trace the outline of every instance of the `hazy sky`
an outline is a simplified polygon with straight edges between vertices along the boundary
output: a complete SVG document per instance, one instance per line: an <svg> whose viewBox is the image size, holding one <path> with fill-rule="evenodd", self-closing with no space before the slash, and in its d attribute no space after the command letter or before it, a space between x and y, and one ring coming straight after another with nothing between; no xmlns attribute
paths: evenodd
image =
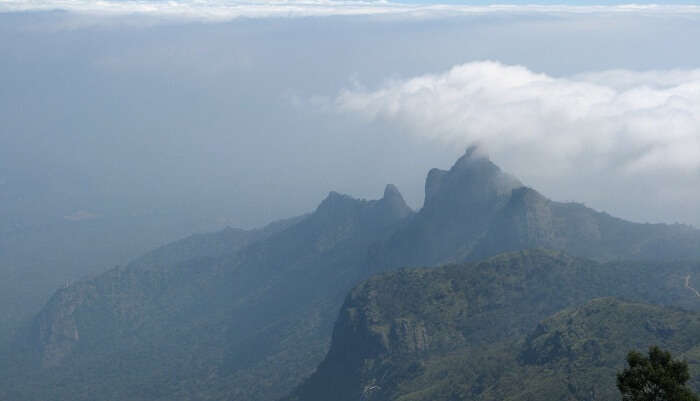
<svg viewBox="0 0 700 401"><path fill-rule="evenodd" d="M168 213L176 218L249 227L313 209L330 189L369 199L379 197L386 183L395 183L415 208L422 203L424 178L430 167L447 168L474 140L484 145L497 163L552 199L577 201L638 221L677 221L700 225L700 56L696 49L700 37L700 10L697 6L613 7L521 6L507 7L407 5L351 2L104 2L49 0L32 2L11 0L0 2L0 192L4 220L27 221Z"/></svg>

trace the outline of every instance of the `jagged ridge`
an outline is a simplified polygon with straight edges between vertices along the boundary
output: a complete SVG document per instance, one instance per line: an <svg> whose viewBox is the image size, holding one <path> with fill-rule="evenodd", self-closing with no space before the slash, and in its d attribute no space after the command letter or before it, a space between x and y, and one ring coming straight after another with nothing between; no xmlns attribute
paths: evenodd
<svg viewBox="0 0 700 401"><path fill-rule="evenodd" d="M604 260L627 258L691 258L700 256L700 233L688 227L629 223L578 205L552 202L507 174L472 148L448 171L432 170L427 176L425 205L416 215L407 207L396 187L386 186L383 199L367 201L332 192L312 213L264 236L231 243L207 237L163 248L164 252L58 291L21 339L28 351L11 357L27 369L8 372L0 388L0 398L57 399L87 400L96 398L165 400L226 398L246 401L275 399L293 388L304 377L310 374L326 353L333 324L347 290L372 274L410 265L435 265L444 261L473 260L507 250L547 247ZM413 348L421 349L432 340L414 326L395 329L414 333Z"/></svg>

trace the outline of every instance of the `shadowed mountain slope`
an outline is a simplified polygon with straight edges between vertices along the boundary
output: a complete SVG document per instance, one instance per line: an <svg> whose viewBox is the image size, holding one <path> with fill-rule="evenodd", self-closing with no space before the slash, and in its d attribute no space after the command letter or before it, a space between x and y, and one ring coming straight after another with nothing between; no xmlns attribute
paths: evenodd
<svg viewBox="0 0 700 401"><path fill-rule="evenodd" d="M349 285L363 278L366 252L369 245L392 232L393 226L412 213L394 187L388 186L382 199L368 202L332 192L311 215L274 225L270 232L250 234L247 247L238 248L240 232L230 230L210 238L195 237L164 247L125 267L115 268L96 278L76 283L57 292L27 330L23 343L26 351L17 357L23 369L0 386L8 395L17 394L23 399L93 399L97 393L106 399L267 399L280 396L311 371L325 353L333 319Z"/></svg>

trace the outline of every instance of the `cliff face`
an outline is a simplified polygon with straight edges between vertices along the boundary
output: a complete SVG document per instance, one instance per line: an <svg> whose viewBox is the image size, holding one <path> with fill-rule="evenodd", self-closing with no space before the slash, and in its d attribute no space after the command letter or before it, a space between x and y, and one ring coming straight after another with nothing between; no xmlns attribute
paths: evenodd
<svg viewBox="0 0 700 401"><path fill-rule="evenodd" d="M38 344L40 348L41 364L43 368L57 366L66 356L70 354L76 344L81 338L75 318L76 309L85 304L96 295L93 288L83 285L60 289L36 318L36 329L38 336Z"/></svg>
<svg viewBox="0 0 700 401"><path fill-rule="evenodd" d="M355 288L346 299L335 327L331 349L315 373L287 399L303 401L340 400L389 400L520 399L524 383L534 389L528 393L536 400L575 399L597 384L591 380L610 374L599 394L611 395L614 391L614 369L624 362L624 354L630 347L643 348L658 341L684 353L700 343L700 315L671 308L606 299L589 301L602 296L614 296L654 303L691 305L700 311L700 303L684 285L681 269L700 270L697 265L668 269L662 265L636 266L597 263L550 252L529 251L499 256L483 262L428 269L403 270L374 277ZM581 375L572 377L563 376L560 382L550 383L551 372L567 372L573 369L581 370ZM567 380L578 381L576 391L566 388Z"/></svg>

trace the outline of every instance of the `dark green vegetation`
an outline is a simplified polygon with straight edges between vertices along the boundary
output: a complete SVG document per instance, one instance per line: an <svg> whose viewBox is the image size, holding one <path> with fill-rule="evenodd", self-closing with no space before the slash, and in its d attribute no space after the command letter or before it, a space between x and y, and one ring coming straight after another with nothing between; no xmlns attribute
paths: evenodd
<svg viewBox="0 0 700 401"><path fill-rule="evenodd" d="M622 372L617 374L617 385L624 401L654 401L658 400L689 401L697 401L698 397L686 384L690 378L687 362L674 360L669 352L661 350L658 346L651 346L647 357L635 351L630 352L627 357L628 367Z"/></svg>
<svg viewBox="0 0 700 401"><path fill-rule="evenodd" d="M700 313L668 305L680 305L700 311L700 299L685 287L681 272L700 273L700 265L671 265L610 262L602 264L546 251L526 251L496 257L483 262L454 265L431 269L407 269L374 277L355 288L347 298L334 331L331 349L315 374L296 390L289 400L317 401L326 400L376 400L431 401L471 399L478 400L562 400L616 399L615 374L622 367L627 350L659 344L690 359L696 378L700 372ZM622 301L609 295L628 299Z"/></svg>
<svg viewBox="0 0 700 401"><path fill-rule="evenodd" d="M202 400L271 401L287 395L325 359L337 314L349 290L372 275L401 267L476 260L505 251L533 248L552 248L606 262L626 258L652 260L646 263L597 263L556 254L536 252L500 258L462 269L458 265L432 270L408 271L372 279L355 290L347 302L361 300L362 288L387 280L376 299L392 295L374 308L379 314L405 316L406 324L393 329L394 317L386 318L385 336L411 335L405 347L429 353L436 366L422 369L421 360L401 357L400 364L394 358L385 371L379 361L367 370L343 366L351 383L339 383L329 401L346 395L367 397L376 391L366 380L387 380L378 394L391 398L404 394L414 399L447 389L457 392L445 399L464 399L465 390L486 398L498 379L508 389L504 366L526 366L531 377L550 377L549 370L562 360L550 359L543 366L528 359L524 340L542 318L600 296L619 296L639 301L694 308L697 299L684 280L689 273L691 285L700 272L692 262L659 263L659 259L700 259L700 232L689 227L629 223L578 205L553 202L524 186L471 149L448 171L432 170L427 179L425 206L416 214L407 207L398 191L390 184L381 200L365 201L332 192L312 214L256 232L230 232L198 237L172 244L130 264L60 289L16 339L1 367L0 400ZM335 332L361 353L381 353L382 341L361 336L372 331L345 332L339 328L354 325L346 305ZM316 378L332 365L339 351L331 349ZM427 334L434 323L445 328L441 335L420 338L424 326ZM559 390L560 380L536 382ZM314 390L314 378L295 394ZM429 385L446 381L461 385L444 387ZM426 321L412 327L414 315ZM442 280L440 274L455 275L454 280ZM572 394L588 391L582 384Z"/></svg>

